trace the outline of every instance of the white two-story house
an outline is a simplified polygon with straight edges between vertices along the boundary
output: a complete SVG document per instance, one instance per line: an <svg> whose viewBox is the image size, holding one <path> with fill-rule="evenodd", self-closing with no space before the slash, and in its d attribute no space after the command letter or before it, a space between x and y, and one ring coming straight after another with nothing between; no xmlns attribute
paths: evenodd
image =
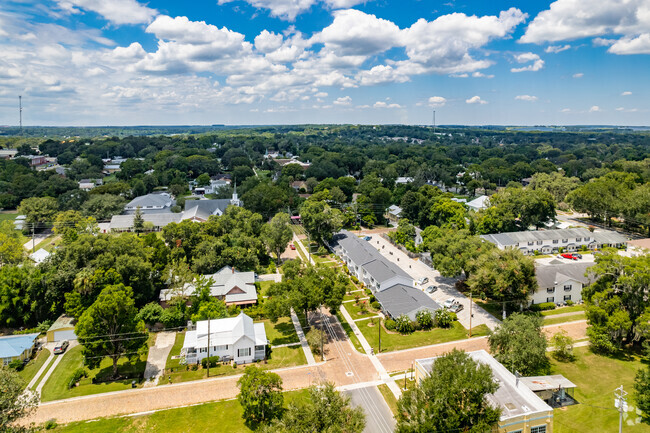
<svg viewBox="0 0 650 433"><path fill-rule="evenodd" d="M591 262L574 262L568 263L555 260L547 265L536 266L536 277L538 284L538 289L531 297L531 304L535 304L551 302L559 305L565 304L569 301L576 303L582 302L582 289L586 286L590 285L594 280L594 276L587 270L595 264Z"/></svg>
<svg viewBox="0 0 650 433"><path fill-rule="evenodd" d="M560 248L567 252L574 252L579 250L584 246L590 250L598 249L606 246L617 247L624 246L628 240L617 232L605 230L591 231L585 228L571 228L567 229L513 232L481 235L482 238L494 244L501 249L509 247L519 249L525 254L532 254L536 251L542 254L551 254L559 252Z"/></svg>
<svg viewBox="0 0 650 433"><path fill-rule="evenodd" d="M242 312L236 317L197 322L195 330L186 332L181 355L187 364L199 363L203 359L208 357L208 343L210 347L209 357L217 356L224 361L235 361L238 365L264 359L266 354L266 347L268 343L263 323L253 323L253 319Z"/></svg>

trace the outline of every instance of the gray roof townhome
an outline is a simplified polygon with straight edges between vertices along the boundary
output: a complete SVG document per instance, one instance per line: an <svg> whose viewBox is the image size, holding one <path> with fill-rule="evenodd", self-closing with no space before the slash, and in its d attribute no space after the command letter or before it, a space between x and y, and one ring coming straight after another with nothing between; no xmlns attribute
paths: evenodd
<svg viewBox="0 0 650 433"><path fill-rule="evenodd" d="M167 213L171 213L171 207L175 205L175 202L169 193L152 193L143 196L135 197L132 201L125 205L125 214L134 214L137 208L139 207L142 214Z"/></svg>
<svg viewBox="0 0 650 433"><path fill-rule="evenodd" d="M346 262L349 272L370 288L385 313L389 316L395 318L405 314L413 320L418 311L425 309L435 312L440 306L420 290L413 287L414 281L412 277L397 265L387 259L367 241L346 230L342 230L333 237L331 247L336 254Z"/></svg>
<svg viewBox="0 0 650 433"><path fill-rule="evenodd" d="M628 239L616 232L605 230L597 230L592 232L586 228L571 228L567 229L547 230L512 232L482 235L482 238L494 244L501 249L508 247L517 248L526 254L531 254L535 251L545 254L556 253L561 248L568 252L578 251L583 246L592 250L607 246L618 247L626 245Z"/></svg>
<svg viewBox="0 0 650 433"><path fill-rule="evenodd" d="M550 302L557 304L564 304L568 301L574 302L582 302L582 289L595 281L595 277L593 273L589 272L589 268L595 265L593 262L584 262L576 261L568 263L555 259L548 264L536 266L536 277L538 285L538 289L531 297L531 304L536 304Z"/></svg>

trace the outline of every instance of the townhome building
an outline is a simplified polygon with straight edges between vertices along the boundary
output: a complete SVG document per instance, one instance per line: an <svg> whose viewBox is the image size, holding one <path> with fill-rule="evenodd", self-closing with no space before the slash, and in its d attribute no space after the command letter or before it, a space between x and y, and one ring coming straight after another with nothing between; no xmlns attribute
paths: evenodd
<svg viewBox="0 0 650 433"><path fill-rule="evenodd" d="M589 268L593 266L594 262L589 262L573 261L568 263L555 259L548 264L536 266L536 277L538 285L537 291L532 295L530 300L532 304L546 303L551 302L560 305L565 304L568 302L578 303L582 302L582 289L586 286L590 285L595 279L593 274L589 272Z"/></svg>

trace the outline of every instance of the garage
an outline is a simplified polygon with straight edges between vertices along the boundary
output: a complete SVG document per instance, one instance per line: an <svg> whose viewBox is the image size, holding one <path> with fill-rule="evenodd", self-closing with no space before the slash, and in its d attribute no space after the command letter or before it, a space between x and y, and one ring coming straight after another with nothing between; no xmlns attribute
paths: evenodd
<svg viewBox="0 0 650 433"><path fill-rule="evenodd" d="M55 331L54 334L54 341L56 342L64 340L72 340L76 339L76 336L73 328L72 330L67 330Z"/></svg>
<svg viewBox="0 0 650 433"><path fill-rule="evenodd" d="M65 340L74 340L77 338L74 331L76 320L72 317L62 315L56 320L52 326L48 329L47 334L47 342L55 342Z"/></svg>

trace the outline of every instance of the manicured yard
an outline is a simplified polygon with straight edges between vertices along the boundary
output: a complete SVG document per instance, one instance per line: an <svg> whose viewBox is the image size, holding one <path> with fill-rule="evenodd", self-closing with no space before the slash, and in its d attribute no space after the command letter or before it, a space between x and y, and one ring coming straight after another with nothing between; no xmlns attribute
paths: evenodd
<svg viewBox="0 0 650 433"><path fill-rule="evenodd" d="M551 325L561 323L569 322L586 319L585 313L578 313L565 316L559 317L549 316L545 317L543 321L543 325Z"/></svg>
<svg viewBox="0 0 650 433"><path fill-rule="evenodd" d="M360 305L355 305L355 303L347 303L343 304L344 307L351 316L353 320L371 317L376 316L378 312L371 307L367 299L365 300L366 306L366 310L362 312Z"/></svg>
<svg viewBox="0 0 650 433"><path fill-rule="evenodd" d="M574 349L576 357L574 362L560 362L552 359L552 374L561 374L577 385L574 396L580 404L554 410L554 433L602 432L613 432L618 431L619 414L614 407L614 390L622 385L629 394L628 399L629 412L625 413L623 430L627 433L648 432L650 428L647 424L640 424L635 412L636 406L633 389L634 378L637 370L645 365L637 356L621 357L608 357L594 354L586 347Z"/></svg>
<svg viewBox="0 0 650 433"><path fill-rule="evenodd" d="M392 392L386 384L381 384L377 386L379 390L394 416L397 414L397 400Z"/></svg>
<svg viewBox="0 0 650 433"><path fill-rule="evenodd" d="M167 369L179 367L180 363L180 359L172 359L172 357L180 355L180 352L184 343L185 331L177 333L175 338L175 342L168 356L166 363L166 367Z"/></svg>
<svg viewBox="0 0 650 433"><path fill-rule="evenodd" d="M48 349L43 349L39 351L36 357L29 362L22 371L18 372L19 376L23 379L25 388L31 380L50 356L51 354Z"/></svg>
<svg viewBox="0 0 650 433"><path fill-rule="evenodd" d="M256 286L259 294L263 296L266 295L266 292L268 289L273 283L273 281L260 281L255 283Z"/></svg>
<svg viewBox="0 0 650 433"><path fill-rule="evenodd" d="M284 347L273 349L271 354L266 364L259 362L254 364L265 370L275 369L306 364L306 359L301 346L292 346L290 347ZM178 367L178 370L173 373L166 373L167 377L162 379L158 385L163 385L169 383L169 376L172 383L185 382L207 378L207 370L200 368L194 371L183 365ZM210 369L210 377L237 375L243 373L245 366L240 366L233 368L230 364L224 365L219 365Z"/></svg>
<svg viewBox="0 0 650 433"><path fill-rule="evenodd" d="M88 369L89 373L88 378L83 378L80 382L78 386L68 390L68 383L73 373L79 368L83 367L81 346L76 346L68 350L68 351L42 389L41 401L49 401L67 398L101 393L126 389L131 388L131 383L132 379L127 379L119 381L96 384L92 384L92 377L103 377L109 376L112 372L112 362L107 358L103 359L100 366L95 369ZM143 355L136 363L132 364L128 359L124 358L119 360L119 372L123 374L132 373L136 372L142 374L144 371L146 363L146 355Z"/></svg>
<svg viewBox="0 0 650 433"><path fill-rule="evenodd" d="M572 305L574 306L569 306L557 308L550 310L543 311L542 310L541 315L546 316L550 316L554 315L567 313L580 312L585 311L584 305Z"/></svg>
<svg viewBox="0 0 650 433"><path fill-rule="evenodd" d="M15 220L18 215L18 213L16 212L0 212L0 223L7 220L10 221L11 221Z"/></svg>
<svg viewBox="0 0 650 433"><path fill-rule="evenodd" d="M285 317L281 317L275 324L268 320L264 320L265 329L267 338L272 346L299 342L299 338L295 331L291 318Z"/></svg>
<svg viewBox="0 0 650 433"><path fill-rule="evenodd" d="M338 310L336 316L342 326L348 337L358 352L365 353L357 337L354 333L352 329L343 316Z"/></svg>
<svg viewBox="0 0 650 433"><path fill-rule="evenodd" d="M363 290L360 290L355 288L354 291L349 294L348 295L347 292L342 301L355 300L355 295L357 295L361 298L366 298L367 296Z"/></svg>
<svg viewBox="0 0 650 433"><path fill-rule="evenodd" d="M59 427L50 431L58 433L84 433L88 432L99 433L134 432L165 433L206 432L221 431L231 433L246 433L251 431L244 423L242 416L243 412L241 407L237 400L224 400L195 406L158 411L154 413L136 417L129 417L101 419L85 422L78 422ZM285 392L285 406L292 401L301 400L307 397L307 390Z"/></svg>
<svg viewBox="0 0 650 433"><path fill-rule="evenodd" d="M403 335L398 333L387 333L384 327L381 328L381 346L382 352L386 352L404 349L441 343L456 340L466 339L468 336L467 331L459 322L455 321L450 328L446 329L437 328L427 331L417 331L410 334ZM368 326L370 321L356 322L356 324L372 348L378 351L378 326L376 320L374 326ZM475 332L472 336L476 336Z"/></svg>

